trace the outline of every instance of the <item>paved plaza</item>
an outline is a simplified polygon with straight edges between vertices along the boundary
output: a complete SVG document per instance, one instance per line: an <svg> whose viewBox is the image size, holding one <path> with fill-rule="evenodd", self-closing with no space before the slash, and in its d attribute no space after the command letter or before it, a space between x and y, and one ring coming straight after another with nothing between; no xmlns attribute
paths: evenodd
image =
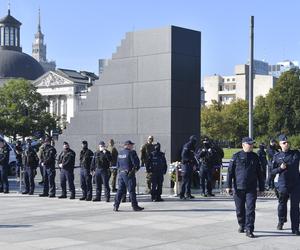
<svg viewBox="0 0 300 250"><path fill-rule="evenodd" d="M197 194L195 200L180 201L178 198L166 193L163 197L166 201L161 203L151 202L148 195L139 195L140 205L146 208L141 212L133 212L129 203L122 203L119 212L112 212L113 203L100 202L96 203L76 200L60 200L56 198L41 198L36 195L32 196L22 195L12 191L9 195L0 194L1 211L0 216L0 249L6 250L15 249L68 249L72 250L81 249L87 250L94 249L185 249L189 250L196 249L300 249L300 237L291 235L289 221L283 231L276 231L276 207L277 201L273 198L260 198L257 204L255 239L249 239L243 234L237 233L237 226L233 201L231 197L218 195L213 198L202 198ZM76 198L80 198L79 191Z"/></svg>

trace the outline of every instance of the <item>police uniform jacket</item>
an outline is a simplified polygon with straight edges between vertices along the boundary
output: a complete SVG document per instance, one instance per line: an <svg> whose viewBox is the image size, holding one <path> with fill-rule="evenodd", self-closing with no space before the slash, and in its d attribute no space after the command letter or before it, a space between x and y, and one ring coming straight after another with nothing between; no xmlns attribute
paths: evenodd
<svg viewBox="0 0 300 250"><path fill-rule="evenodd" d="M125 150L120 151L118 157L117 163L117 167L120 172L125 171L129 172L133 170L139 170L140 166L140 161L135 150L123 149Z"/></svg>
<svg viewBox="0 0 300 250"><path fill-rule="evenodd" d="M261 164L262 167L266 167L267 163L266 152L264 150L260 149L257 151L257 155L258 154Z"/></svg>
<svg viewBox="0 0 300 250"><path fill-rule="evenodd" d="M9 162L9 149L7 145L5 145L1 148L0 149L0 166L7 166Z"/></svg>
<svg viewBox="0 0 300 250"><path fill-rule="evenodd" d="M80 167L88 170L89 172L91 169L91 165L93 158L94 155L93 152L89 149L88 148L86 149L81 150L80 155Z"/></svg>
<svg viewBox="0 0 300 250"><path fill-rule="evenodd" d="M62 169L71 170L73 170L75 165L75 159L76 155L74 151L71 149L66 149L68 150L63 150L60 154L58 160L58 164L62 164Z"/></svg>
<svg viewBox="0 0 300 250"><path fill-rule="evenodd" d="M197 156L200 160L200 167L207 169L213 169L214 165L213 167L215 160L214 162L216 156L216 152L213 148L209 147L209 148L204 147L201 149L199 149L198 153L197 151Z"/></svg>
<svg viewBox="0 0 300 250"><path fill-rule="evenodd" d="M55 168L55 160L57 151L56 150L53 146L49 145L46 145L42 153L42 162L43 162L45 167L48 168Z"/></svg>
<svg viewBox="0 0 300 250"><path fill-rule="evenodd" d="M94 154L93 160L92 163L92 170L95 170L96 168L101 169L108 170L110 166L111 158L111 153L107 150L105 150L105 154L103 151L97 150Z"/></svg>
<svg viewBox="0 0 300 250"><path fill-rule="evenodd" d="M267 150L267 152L268 160L272 162L273 160L274 155L277 153L278 153L278 151L275 146L270 146Z"/></svg>
<svg viewBox="0 0 300 250"><path fill-rule="evenodd" d="M147 168L147 172L151 172L155 174L162 175L166 174L167 168L167 164L166 160L165 155L163 152L159 152L155 151L151 153L149 157L149 161L146 167Z"/></svg>
<svg viewBox="0 0 300 250"><path fill-rule="evenodd" d="M273 175L279 174L278 183L278 188L280 192L283 192L292 190L295 186L299 186L300 182L299 172L299 168L300 152L297 150L289 150L286 152L278 152L278 153L274 155L272 167L272 174L275 174ZM281 169L280 166L283 162L287 165L286 169Z"/></svg>
<svg viewBox="0 0 300 250"><path fill-rule="evenodd" d="M23 153L22 158L22 162L25 167L29 167L33 169L36 169L38 165L39 161L39 159L35 151L32 147L28 147Z"/></svg>
<svg viewBox="0 0 300 250"><path fill-rule="evenodd" d="M194 164L195 166L196 162L194 152L194 148L192 144L192 142L187 142L189 143L184 144L181 155L181 160L183 164Z"/></svg>
<svg viewBox="0 0 300 250"><path fill-rule="evenodd" d="M255 152L244 152L243 150L234 154L231 160L228 168L227 183L228 188L232 188L232 183L235 190L242 190L253 191L257 189L257 181L259 184L259 190L264 192L264 181L263 174L258 156ZM233 179L233 183L232 182Z"/></svg>

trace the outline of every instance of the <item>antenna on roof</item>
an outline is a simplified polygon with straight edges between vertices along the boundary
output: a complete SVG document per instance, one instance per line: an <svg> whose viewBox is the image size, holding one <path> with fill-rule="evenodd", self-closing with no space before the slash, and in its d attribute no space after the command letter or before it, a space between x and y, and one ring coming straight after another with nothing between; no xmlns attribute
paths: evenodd
<svg viewBox="0 0 300 250"><path fill-rule="evenodd" d="M10 15L10 0L8 0L8 15Z"/></svg>

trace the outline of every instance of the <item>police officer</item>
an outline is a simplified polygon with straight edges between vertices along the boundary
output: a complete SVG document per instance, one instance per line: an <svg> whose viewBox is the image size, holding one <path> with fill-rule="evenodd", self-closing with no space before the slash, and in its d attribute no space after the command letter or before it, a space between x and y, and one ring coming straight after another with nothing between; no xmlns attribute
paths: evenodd
<svg viewBox="0 0 300 250"><path fill-rule="evenodd" d="M43 193L38 196L43 197L49 196L47 197L51 198L55 197L56 192L55 183L56 169L55 171L56 150L51 144L51 137L50 139L49 137L45 139L45 145L44 149L42 153L41 162L42 167L43 165L44 173L44 182ZM50 195L49 193L50 190Z"/></svg>
<svg viewBox="0 0 300 250"><path fill-rule="evenodd" d="M25 190L22 194L27 194L32 195L34 194L35 184L34 179L36 174L36 170L38 166L39 160L37 155L34 149L32 148L31 143L31 139L27 139L26 142L26 148L23 153L22 158L24 169L25 170L24 174Z"/></svg>
<svg viewBox="0 0 300 250"><path fill-rule="evenodd" d="M261 165L263 173L264 180L266 181L266 177L267 165L267 155L265 149L265 144L263 143L262 142L259 146L259 148L257 152Z"/></svg>
<svg viewBox="0 0 300 250"><path fill-rule="evenodd" d="M299 164L300 158L300 152L297 150L291 150L287 137L284 135L279 135L279 146L281 147L282 151L274 155L273 162L273 170L272 172L274 175L279 174L278 183L278 202L279 200L278 209L278 219L279 221L277 227L278 230L282 230L284 224L287 220L287 202L290 197L290 211L291 225L292 233L298 236L300 235L299 228L299 212L300 190Z"/></svg>
<svg viewBox="0 0 300 250"><path fill-rule="evenodd" d="M21 141L17 141L16 144L15 148L16 156L16 177L19 182L20 179L21 174L20 176L20 174L22 170L23 167L22 162L22 158L23 150Z"/></svg>
<svg viewBox="0 0 300 250"><path fill-rule="evenodd" d="M44 180L43 174L44 176L44 168L41 163L42 163L42 157L45 146L44 140L41 137L40 141L40 145L37 153L39 160L39 166L40 172L42 179L38 184L41 185L45 184L44 183L43 178Z"/></svg>
<svg viewBox="0 0 300 250"><path fill-rule="evenodd" d="M156 149L149 155L149 160L147 166L147 172L151 173L152 174L151 185L151 197L152 201L154 201L159 202L164 200L161 198L163 182L164 178L163 176L166 174L167 170L167 162L164 153L160 151L161 148L160 143L157 143L154 148Z"/></svg>
<svg viewBox="0 0 300 250"><path fill-rule="evenodd" d="M269 148L267 149L268 163L268 179L267 181L268 189L274 189L274 177L276 177L272 174L273 160L274 155L278 152L276 140L271 138Z"/></svg>
<svg viewBox="0 0 300 250"><path fill-rule="evenodd" d="M0 139L0 192L9 193L8 170L9 172L9 149L5 142L1 137Z"/></svg>
<svg viewBox="0 0 300 250"><path fill-rule="evenodd" d="M227 183L227 187L226 191L230 194L232 193L232 180L234 180L233 186L234 188L234 198L236 209L236 213L239 226L238 232L243 233L246 229L246 236L254 239L254 234L255 210L257 195L257 183L259 183L259 189L262 193L264 190L264 181L260 163L259 159L257 154L253 152L253 144L255 143L253 139L248 137L242 139L242 150L234 154L231 160L228 168Z"/></svg>
<svg viewBox="0 0 300 250"><path fill-rule="evenodd" d="M132 207L134 211L140 211L145 208L140 207L137 202L135 189L136 187L136 180L135 173L139 170L140 166L140 161L135 150L133 148L134 143L129 140L124 143L124 149L119 152L117 163L117 167L119 172L118 175L118 190L115 199L114 207L113 211L118 211L121 200L125 192L126 188L128 189Z"/></svg>
<svg viewBox="0 0 300 250"><path fill-rule="evenodd" d="M192 135L189 139L189 143L188 141L183 147L181 155L181 161L183 165L182 168L182 173L183 181L180 194L180 199L190 198L191 199L195 197L191 195L191 182L193 170L197 164L195 157L195 151L197 140L196 136Z"/></svg>
<svg viewBox="0 0 300 250"><path fill-rule="evenodd" d="M217 156L216 157L217 153L213 148L210 143L209 139L206 136L203 140L203 147L199 149L198 153L197 154L200 160L200 173L202 192L202 196L206 197L209 196L215 196L212 192L213 173L214 169L214 160ZM206 195L205 188L206 183L207 193Z"/></svg>
<svg viewBox="0 0 300 250"><path fill-rule="evenodd" d="M116 167L118 155L118 152L114 145L115 145L114 140L112 139L110 139L107 150L111 153L111 158L112 156L111 163L111 177L109 178L113 179L111 181L112 188L112 192L116 192L117 191L116 186L117 172L118 172Z"/></svg>
<svg viewBox="0 0 300 250"><path fill-rule="evenodd" d="M68 182L69 188L70 194L71 192L70 199L75 199L75 194L74 177L74 173L75 159L76 155L74 151L71 148L70 150L69 143L64 141L63 146L63 150L60 154L58 158L58 167L59 165L61 171L60 174L60 179L62 191L62 194L57 198L62 199L67 198L67 193L66 182Z"/></svg>
<svg viewBox="0 0 300 250"><path fill-rule="evenodd" d="M153 145L154 138L151 134L148 138L146 143L142 146L141 151L141 160L142 166L146 166L148 162L150 153L154 151L154 143ZM146 193L151 193L151 177L152 173L148 172L146 174ZM146 170L147 172L147 169Z"/></svg>
<svg viewBox="0 0 300 250"><path fill-rule="evenodd" d="M109 176L109 169L111 162L111 155L109 151L105 149L105 144L102 140L99 143L99 148L94 154L93 160L92 163L92 171L93 171L95 175L96 187L96 197L92 200L95 202L101 201L102 184L103 184L105 188L105 192L106 202L110 202L110 197Z"/></svg>
<svg viewBox="0 0 300 250"><path fill-rule="evenodd" d="M91 165L94 153L88 148L88 142L86 141L82 141L82 149L80 153L80 168L81 166L80 173L80 178L82 193L82 198L81 196L80 200L92 201L92 184Z"/></svg>

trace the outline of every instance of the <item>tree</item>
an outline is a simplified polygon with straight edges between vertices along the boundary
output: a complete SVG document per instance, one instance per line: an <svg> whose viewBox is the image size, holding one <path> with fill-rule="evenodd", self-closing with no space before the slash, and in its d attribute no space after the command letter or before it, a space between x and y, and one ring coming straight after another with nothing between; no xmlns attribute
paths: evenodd
<svg viewBox="0 0 300 250"><path fill-rule="evenodd" d="M17 134L23 137L32 135L36 131L50 131L56 127L56 119L46 112L46 108L48 104L36 90L36 87L34 86L28 81L24 79L13 79L15 80L10 80L0 88L0 129L8 136L13 136L15 140Z"/></svg>
<svg viewBox="0 0 300 250"><path fill-rule="evenodd" d="M253 115L254 125L254 137L260 137L268 135L268 130L269 112L269 108L266 101L266 98L262 96L258 96L256 99L255 104Z"/></svg>
<svg viewBox="0 0 300 250"><path fill-rule="evenodd" d="M300 73L299 69L293 69L282 74L278 80L276 85L269 93L266 98L266 102L269 109L269 119L268 128L269 134L276 134L285 133L291 135L295 135L300 133Z"/></svg>

